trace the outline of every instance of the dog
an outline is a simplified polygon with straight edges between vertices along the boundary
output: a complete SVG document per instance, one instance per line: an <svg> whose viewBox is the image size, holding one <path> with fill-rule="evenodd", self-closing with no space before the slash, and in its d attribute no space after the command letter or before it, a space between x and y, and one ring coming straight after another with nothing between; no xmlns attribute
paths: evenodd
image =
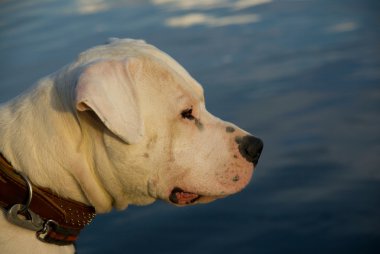
<svg viewBox="0 0 380 254"><path fill-rule="evenodd" d="M142 40L124 39L112 39L109 43L92 48L80 54L75 61L41 80L27 92L0 106L0 152L13 171L22 172L19 182L23 182L38 194L38 189L48 190L59 199L68 199L94 208L97 213L105 213L114 208L121 210L126 209L128 205L146 205L160 199L178 206L183 206L209 202L239 192L249 183L263 148L263 142L235 125L215 117L206 110L202 86L179 64L167 54ZM20 205L17 211L4 208L0 221L0 253L24 253L26 248L31 253L74 253L73 244L53 244L39 241L32 229L23 228L24 220L34 222L35 215L41 220L37 237L59 223L35 213L29 203ZM28 192L32 203L39 198ZM0 175L0 185L8 181Z"/></svg>

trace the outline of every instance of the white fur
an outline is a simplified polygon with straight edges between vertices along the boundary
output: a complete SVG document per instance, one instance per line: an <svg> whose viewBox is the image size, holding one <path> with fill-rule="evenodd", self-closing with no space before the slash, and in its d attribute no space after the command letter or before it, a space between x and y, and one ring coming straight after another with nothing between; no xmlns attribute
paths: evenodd
<svg viewBox="0 0 380 254"><path fill-rule="evenodd" d="M211 115L205 107L202 87L173 59L158 49L142 41L112 39L111 43L93 48L84 52L71 64L41 80L30 90L0 107L0 150L14 167L26 173L34 184L49 188L59 195L93 205L98 213L111 211L112 207L123 210L130 204L146 205L158 198L168 200L171 190L176 187L204 196L197 202L203 203L238 192L247 185L252 175L252 164L246 161L239 153L234 137L246 135L244 131ZM12 225L0 216L0 253L21 253L26 248L31 253L73 253L73 246L63 247L42 243L36 239L33 232ZM195 120L182 119L181 112L192 107ZM227 125L236 129L232 134L226 130Z"/></svg>

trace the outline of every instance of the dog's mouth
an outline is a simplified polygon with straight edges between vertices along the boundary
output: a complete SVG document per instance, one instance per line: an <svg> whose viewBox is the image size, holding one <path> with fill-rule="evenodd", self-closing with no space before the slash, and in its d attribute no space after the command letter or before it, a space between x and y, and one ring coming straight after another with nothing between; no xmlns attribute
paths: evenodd
<svg viewBox="0 0 380 254"><path fill-rule="evenodd" d="M169 195L169 200L173 203L177 205L187 205L195 203L198 200L202 197L201 195L190 192L187 192L178 187L175 187L171 192L170 197Z"/></svg>

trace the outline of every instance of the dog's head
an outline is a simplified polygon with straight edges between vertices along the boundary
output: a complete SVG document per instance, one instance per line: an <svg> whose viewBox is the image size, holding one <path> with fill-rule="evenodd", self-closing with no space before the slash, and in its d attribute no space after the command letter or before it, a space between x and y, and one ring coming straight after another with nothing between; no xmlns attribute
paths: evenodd
<svg viewBox="0 0 380 254"><path fill-rule="evenodd" d="M206 110L203 89L175 60L156 48L141 41L127 40L115 40L110 44L94 48L82 54L74 67L81 66L81 72L75 88L75 104L84 130L95 134L92 141L103 145L102 152L98 152L93 164L104 165L95 168L96 174L112 198L116 207L122 208L131 203L138 204L147 204L159 198L178 205L183 205L209 202L217 198L228 196L241 190L249 183L263 147L261 140L256 138L234 125L215 117Z"/></svg>

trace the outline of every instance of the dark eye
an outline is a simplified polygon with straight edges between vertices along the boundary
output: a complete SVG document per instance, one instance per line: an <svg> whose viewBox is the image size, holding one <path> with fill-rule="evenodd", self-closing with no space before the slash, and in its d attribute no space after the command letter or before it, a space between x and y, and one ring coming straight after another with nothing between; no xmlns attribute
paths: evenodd
<svg viewBox="0 0 380 254"><path fill-rule="evenodd" d="M187 109L181 112L181 114L182 118L186 119L193 120L195 119L193 115L192 114L192 110L194 109L190 108L188 109Z"/></svg>

